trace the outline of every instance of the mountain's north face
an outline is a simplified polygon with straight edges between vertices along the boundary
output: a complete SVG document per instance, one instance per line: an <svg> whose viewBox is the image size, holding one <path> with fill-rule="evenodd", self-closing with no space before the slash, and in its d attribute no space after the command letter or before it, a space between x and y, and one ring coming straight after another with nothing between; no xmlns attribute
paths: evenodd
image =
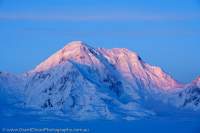
<svg viewBox="0 0 200 133"><path fill-rule="evenodd" d="M185 85L177 82L169 75L164 72L161 68L150 65L144 62L138 54L123 48L106 49L102 48L95 49L80 41L75 41L70 43L43 62L37 66L34 70L20 75L16 75L0 72L0 88L1 100L0 104L4 105L11 103L19 107L32 108L47 112L52 112L73 119L115 119L117 118L130 120L141 117L147 117L156 114L155 104L168 105L183 109L198 110L200 109L200 78L198 78L190 84Z"/></svg>

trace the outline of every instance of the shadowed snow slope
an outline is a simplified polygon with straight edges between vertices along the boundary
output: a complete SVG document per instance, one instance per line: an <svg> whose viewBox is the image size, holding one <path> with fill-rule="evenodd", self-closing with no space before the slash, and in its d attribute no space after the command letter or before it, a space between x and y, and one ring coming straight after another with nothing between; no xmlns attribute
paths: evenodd
<svg viewBox="0 0 200 133"><path fill-rule="evenodd" d="M144 62L139 55L127 49L121 48L108 49L100 48L93 48L80 41L75 41L70 43L40 64L33 70L22 75L18 76L11 76L0 73L0 85L1 93L6 96L7 93L2 93L3 92L15 89L14 97L17 94L23 95L23 107L29 107L43 111L52 112L61 115L63 115L71 119L76 119L80 120L85 119L118 119L116 118L131 120L142 117L146 117L154 115L157 113L154 105L166 106L171 105L178 108L186 107L193 110L198 110L200 106L199 93L199 78L189 85L182 85L176 81L158 67L152 66Z"/></svg>

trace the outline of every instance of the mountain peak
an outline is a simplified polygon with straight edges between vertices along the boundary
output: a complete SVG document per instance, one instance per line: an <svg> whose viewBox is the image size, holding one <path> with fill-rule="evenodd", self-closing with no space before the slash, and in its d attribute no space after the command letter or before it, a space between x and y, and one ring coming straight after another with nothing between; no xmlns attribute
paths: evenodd
<svg viewBox="0 0 200 133"><path fill-rule="evenodd" d="M132 57L133 59L133 57L140 60L142 58L139 56L140 55L135 52L128 50L130 49L124 48L113 48L112 51L117 52L121 53L119 54L127 55L131 55Z"/></svg>
<svg viewBox="0 0 200 133"><path fill-rule="evenodd" d="M137 80L141 81L141 83L145 85L150 87L149 83L150 81L148 80L151 80L152 86L156 86L158 88L168 89L169 88L176 88L178 83L174 80L159 68L158 67L154 67L145 63L138 54L129 50L125 48L121 48L105 49L104 48L98 49L93 48L89 46L85 43L81 41L74 41L69 43L63 48L50 57L45 61L38 65L34 71L34 72L38 72L45 71L47 70L66 63L67 62L76 62L76 63L89 66L90 65L94 68L100 68L100 66L110 66L109 63L113 64L127 79L130 79L130 82L137 78Z"/></svg>
<svg viewBox="0 0 200 133"><path fill-rule="evenodd" d="M75 54L81 54L85 52L86 52L87 49L93 49L93 48L85 43L86 42L80 41L73 41L69 43L64 46L64 48L63 48L59 51L57 51L59 52L55 54L62 53L64 55L73 54L77 53Z"/></svg>
<svg viewBox="0 0 200 133"><path fill-rule="evenodd" d="M134 62L142 61L142 58L135 52L128 50L130 49L124 48L116 48L108 49L102 48L98 50L101 51L101 52L109 57L114 58L126 58L128 60L132 60Z"/></svg>
<svg viewBox="0 0 200 133"><path fill-rule="evenodd" d="M74 48L88 47L88 45L82 41L73 41L71 42L66 45L65 46L63 49Z"/></svg>
<svg viewBox="0 0 200 133"><path fill-rule="evenodd" d="M34 71L38 72L40 71L44 71L56 66L70 60L77 60L82 58L86 55L91 51L93 51L94 48L91 47L82 41L73 41L71 42L66 45L60 50L51 56L46 60L37 66L35 70Z"/></svg>

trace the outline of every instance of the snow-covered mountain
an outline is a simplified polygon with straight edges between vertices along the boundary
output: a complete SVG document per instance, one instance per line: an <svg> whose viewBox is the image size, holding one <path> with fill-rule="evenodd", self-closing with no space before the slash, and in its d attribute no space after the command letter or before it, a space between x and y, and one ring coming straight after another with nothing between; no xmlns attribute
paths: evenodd
<svg viewBox="0 0 200 133"><path fill-rule="evenodd" d="M0 72L0 96L1 94L0 99L0 104L3 103L8 103L12 104L16 103L20 101L23 101L24 96L23 93L24 95L25 84L26 78L23 78L23 76L4 72Z"/></svg>
<svg viewBox="0 0 200 133"><path fill-rule="evenodd" d="M17 94L24 98L17 101L22 101L24 106L57 113L68 116L69 118L76 119L95 119L99 118L106 119L113 119L117 118L128 119L134 119L140 117L155 115L154 109L150 105L155 101L162 104L167 102L172 104L171 99L175 99L180 104L173 104L180 108L188 107L197 111L200 107L199 102L200 97L199 84L200 78L199 78L189 85L180 84L158 67L152 66L144 62L138 54L123 48L106 49L102 48L93 48L80 41L75 41L70 43L40 64L33 70L21 75L13 75L4 73L0 73L0 85L1 93L7 95L1 92L13 92L12 96L18 96L14 94Z"/></svg>
<svg viewBox="0 0 200 133"><path fill-rule="evenodd" d="M200 77L199 77L196 79L191 83L185 86L185 89L179 93L179 98L182 99L182 106L188 108L193 108L195 110L199 110L200 108Z"/></svg>

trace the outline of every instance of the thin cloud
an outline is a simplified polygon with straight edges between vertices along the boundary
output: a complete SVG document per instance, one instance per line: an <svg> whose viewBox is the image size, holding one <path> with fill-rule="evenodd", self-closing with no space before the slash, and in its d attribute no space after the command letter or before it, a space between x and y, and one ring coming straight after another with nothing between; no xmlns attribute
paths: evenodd
<svg viewBox="0 0 200 133"><path fill-rule="evenodd" d="M63 29L45 28L27 28L23 29L19 29L14 32L21 33L22 33L26 34L40 32L40 33L56 35L63 35L80 36L104 36L121 37L140 37L149 36L147 37L154 36L165 36L163 37L170 36L178 36L176 35L183 36L195 36L200 34L200 31L198 30L189 30L185 29L167 30L165 29L161 30L151 30L134 30L130 31L112 30L103 31L99 30L100 31L96 32L89 30L74 30L72 31L67 29Z"/></svg>
<svg viewBox="0 0 200 133"><path fill-rule="evenodd" d="M114 14L107 14L101 15L103 14L85 15L73 15L55 14L37 14L13 13L0 13L0 20L22 20L41 21L153 21L172 20L193 20L200 19L200 14L177 14L136 14L137 13L129 14L122 14L118 13Z"/></svg>

